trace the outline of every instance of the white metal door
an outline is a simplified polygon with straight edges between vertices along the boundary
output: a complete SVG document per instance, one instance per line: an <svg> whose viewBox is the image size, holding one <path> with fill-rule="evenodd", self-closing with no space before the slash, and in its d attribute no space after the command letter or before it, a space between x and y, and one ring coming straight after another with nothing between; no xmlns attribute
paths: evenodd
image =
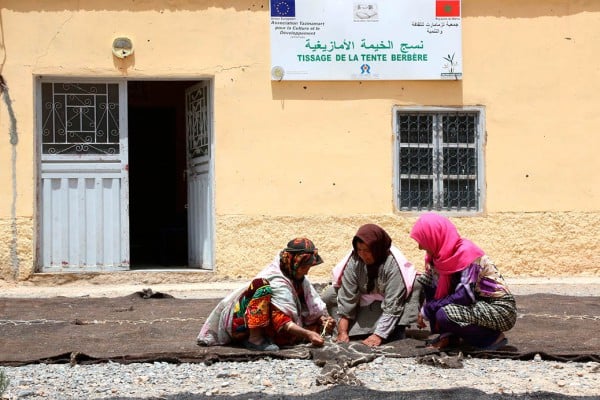
<svg viewBox="0 0 600 400"><path fill-rule="evenodd" d="M125 82L73 82L40 80L38 84L38 143L40 166L38 198L40 247L37 258L39 269L44 272L119 270L129 269L129 228L127 207L128 201L126 86Z"/></svg>
<svg viewBox="0 0 600 400"><path fill-rule="evenodd" d="M212 269L214 264L213 253L213 232L214 228L212 178L211 170L212 136L212 113L210 87L210 81L204 81L191 87L186 90L186 117L187 151L188 203L188 237L189 267Z"/></svg>

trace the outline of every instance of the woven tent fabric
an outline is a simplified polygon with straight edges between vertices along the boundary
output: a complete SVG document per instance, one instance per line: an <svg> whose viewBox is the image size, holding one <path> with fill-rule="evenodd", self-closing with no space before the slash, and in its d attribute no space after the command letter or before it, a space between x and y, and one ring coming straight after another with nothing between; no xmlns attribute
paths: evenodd
<svg viewBox="0 0 600 400"><path fill-rule="evenodd" d="M236 346L201 347L197 345L195 339L204 321L220 299L178 299L162 293L138 292L128 296L112 298L62 297L28 299L0 298L0 365L15 366L36 363L62 363L85 364L109 361L126 363L163 361L176 363L191 362L245 361L267 357L312 359L325 369L327 353L340 355L346 351L333 343L321 349L303 345L268 353L250 351ZM547 360L570 361L600 361L600 335L596 334L600 327L600 297L576 297L545 294L517 296L519 315L517 323L506 335L509 340L509 346L492 352L458 349L474 357L489 358L532 359L537 353ZM395 357L415 357L431 354L432 350L426 349L424 340L429 331L408 329L408 339L397 341L375 349L353 345L343 359L349 365L369 361L378 356ZM344 368L339 364L334 366L331 362L327 369Z"/></svg>

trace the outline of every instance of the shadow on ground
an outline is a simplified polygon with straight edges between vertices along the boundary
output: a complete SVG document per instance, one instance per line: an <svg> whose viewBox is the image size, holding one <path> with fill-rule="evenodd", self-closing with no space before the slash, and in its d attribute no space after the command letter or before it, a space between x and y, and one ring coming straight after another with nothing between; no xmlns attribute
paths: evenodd
<svg viewBox="0 0 600 400"><path fill-rule="evenodd" d="M145 400L157 399L166 400L261 400L328 400L332 399L359 400L367 399L372 400L450 400L506 400L510 399L521 400L565 400L569 399L586 400L598 400L600 396L570 396L547 392L539 392L524 394L489 394L475 389L459 388L440 390L430 390L399 392L391 392L377 391L361 387L339 385L317 393L303 396L281 395L269 395L261 393L248 393L232 396L215 395L211 396L191 394L182 394L152 398L145 398ZM107 400L134 400L139 398L116 397Z"/></svg>

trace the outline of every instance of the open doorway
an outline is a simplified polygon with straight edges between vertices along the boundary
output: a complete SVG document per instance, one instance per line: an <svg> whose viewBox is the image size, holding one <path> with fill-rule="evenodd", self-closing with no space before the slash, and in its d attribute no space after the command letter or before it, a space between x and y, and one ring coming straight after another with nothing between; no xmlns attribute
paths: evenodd
<svg viewBox="0 0 600 400"><path fill-rule="evenodd" d="M77 272L110 271L147 268L198 268L210 270L214 268L213 143L212 83L210 79L194 81L129 81L125 79L90 81L39 77L37 83L37 128L39 164L37 213L39 246L36 256L37 269L42 272Z"/></svg>
<svg viewBox="0 0 600 400"><path fill-rule="evenodd" d="M188 266L188 228L187 213L188 185L186 173L186 117L185 90L198 82L188 81L128 81L128 129L129 175L130 259L131 269L164 268L180 268Z"/></svg>

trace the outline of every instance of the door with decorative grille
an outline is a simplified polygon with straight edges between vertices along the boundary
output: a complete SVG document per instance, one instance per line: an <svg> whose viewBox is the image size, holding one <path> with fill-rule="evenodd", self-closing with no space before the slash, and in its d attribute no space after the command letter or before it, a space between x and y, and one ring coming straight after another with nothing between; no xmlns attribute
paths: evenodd
<svg viewBox="0 0 600 400"><path fill-rule="evenodd" d="M214 264L213 255L213 233L214 229L212 180L211 171L212 135L212 112L210 88L210 81L204 81L190 87L186 91L186 121L187 143L188 215L188 237L189 267L212 269Z"/></svg>
<svg viewBox="0 0 600 400"><path fill-rule="evenodd" d="M38 227L40 243L37 258L38 270L49 272L116 270L129 269L128 175L127 171L128 159L127 142L126 81L80 82L48 80L39 79L38 83L37 112L39 170L38 179Z"/></svg>

